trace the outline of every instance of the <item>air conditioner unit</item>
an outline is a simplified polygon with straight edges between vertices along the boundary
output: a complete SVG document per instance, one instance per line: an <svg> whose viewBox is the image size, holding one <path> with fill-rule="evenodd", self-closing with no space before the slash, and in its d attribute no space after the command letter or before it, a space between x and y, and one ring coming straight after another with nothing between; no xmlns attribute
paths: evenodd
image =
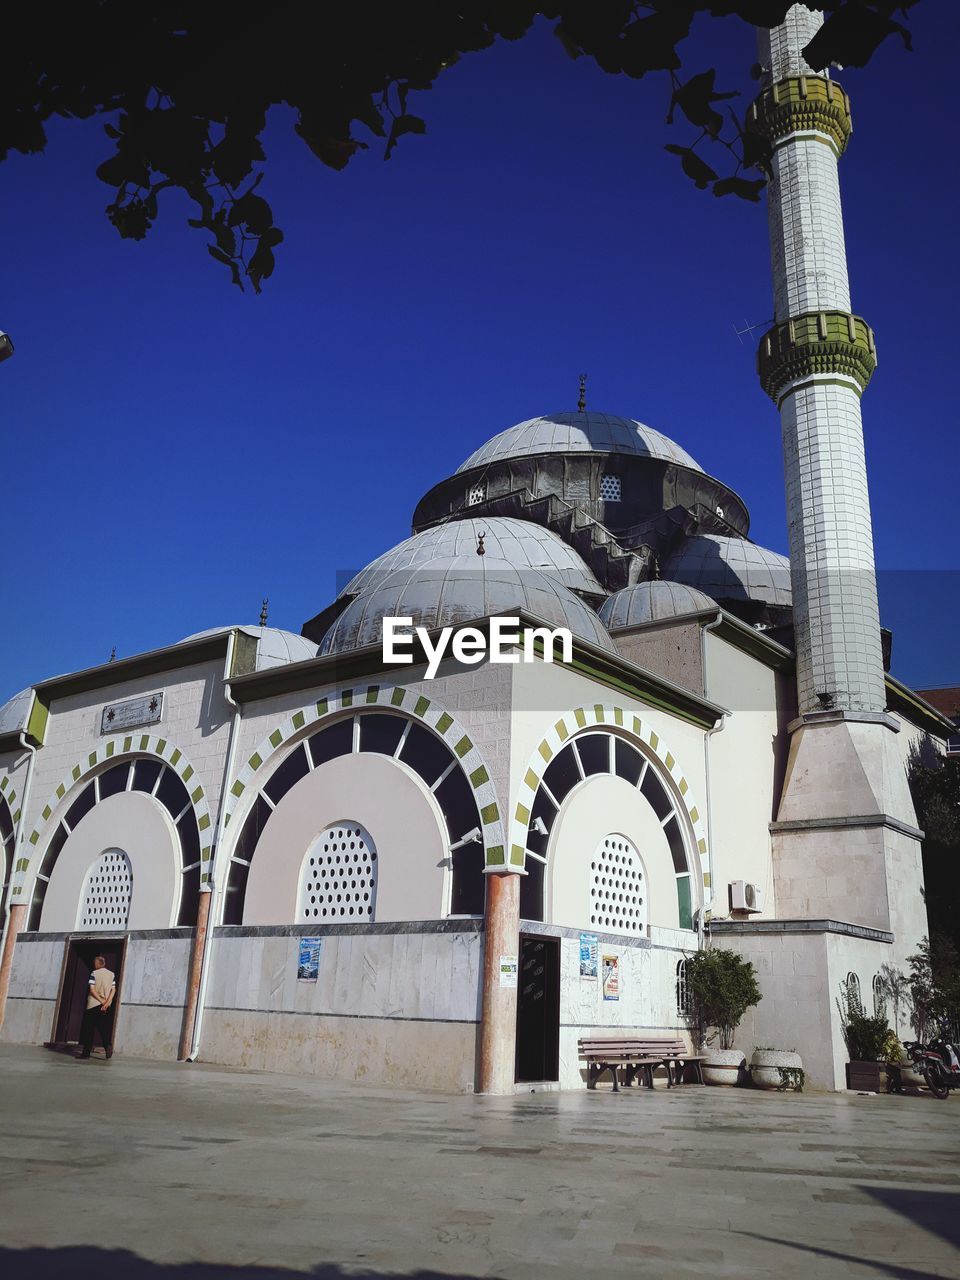
<svg viewBox="0 0 960 1280"><path fill-rule="evenodd" d="M730 887L731 910L749 913L757 913L763 910L763 893L761 888L754 884L740 880L731 882Z"/></svg>

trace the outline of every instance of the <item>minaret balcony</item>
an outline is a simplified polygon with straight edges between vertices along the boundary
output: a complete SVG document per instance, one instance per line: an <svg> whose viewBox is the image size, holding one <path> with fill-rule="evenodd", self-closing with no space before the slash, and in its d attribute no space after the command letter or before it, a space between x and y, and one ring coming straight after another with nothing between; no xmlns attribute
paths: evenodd
<svg viewBox="0 0 960 1280"><path fill-rule="evenodd" d="M763 137L773 149L795 135L809 135L828 143L839 157L845 149L852 130L850 99L840 84L826 77L805 75L782 79L763 91L749 108L746 124L747 130Z"/></svg>
<svg viewBox="0 0 960 1280"><path fill-rule="evenodd" d="M763 388L778 406L786 390L791 384L815 376L838 375L852 380L863 393L878 363L873 329L861 318L841 311L823 311L803 314L773 326L761 340L757 355L757 369Z"/></svg>

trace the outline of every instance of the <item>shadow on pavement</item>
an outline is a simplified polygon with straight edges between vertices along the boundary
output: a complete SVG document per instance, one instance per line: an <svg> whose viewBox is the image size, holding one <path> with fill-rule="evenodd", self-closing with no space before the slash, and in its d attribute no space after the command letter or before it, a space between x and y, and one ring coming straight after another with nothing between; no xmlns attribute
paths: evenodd
<svg viewBox="0 0 960 1280"><path fill-rule="evenodd" d="M381 1280L387 1276L402 1276L402 1280L465 1280L459 1273L419 1270L407 1273L377 1270L345 1269L333 1264L321 1264L306 1270L267 1265L236 1265L204 1262L156 1263L125 1250L104 1249L93 1246L73 1246L58 1248L0 1249L0 1277L27 1277L31 1280L299 1280L302 1276L314 1280Z"/></svg>
<svg viewBox="0 0 960 1280"><path fill-rule="evenodd" d="M887 1208L909 1218L913 1223L927 1231L940 1237L956 1247L960 1247L960 1193L909 1188L900 1189L881 1186L861 1186L860 1189Z"/></svg>
<svg viewBox="0 0 960 1280"><path fill-rule="evenodd" d="M736 1234L767 1243L811 1254L821 1259L840 1261L846 1264L854 1263L868 1269L871 1275L892 1277L896 1280L936 1280L944 1274L900 1265L889 1261L885 1261L817 1246L810 1245L753 1232L737 1231Z"/></svg>

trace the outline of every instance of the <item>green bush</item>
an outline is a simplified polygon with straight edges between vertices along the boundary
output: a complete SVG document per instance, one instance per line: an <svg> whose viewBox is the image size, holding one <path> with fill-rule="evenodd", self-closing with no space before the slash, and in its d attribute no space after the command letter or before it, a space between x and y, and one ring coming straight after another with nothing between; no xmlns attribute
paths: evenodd
<svg viewBox="0 0 960 1280"><path fill-rule="evenodd" d="M747 1009L757 1005L762 998L752 963L744 960L734 952L721 949L699 951L687 959L686 976L692 1011L692 1020L705 1042L710 1043L719 1036L721 1049L732 1049L736 1029Z"/></svg>
<svg viewBox="0 0 960 1280"><path fill-rule="evenodd" d="M885 1014L869 1016L864 1013L858 988L847 982L841 982L841 995L836 1002L840 1013L842 1030L850 1061L897 1062L901 1060L902 1052L899 1039L889 1026Z"/></svg>

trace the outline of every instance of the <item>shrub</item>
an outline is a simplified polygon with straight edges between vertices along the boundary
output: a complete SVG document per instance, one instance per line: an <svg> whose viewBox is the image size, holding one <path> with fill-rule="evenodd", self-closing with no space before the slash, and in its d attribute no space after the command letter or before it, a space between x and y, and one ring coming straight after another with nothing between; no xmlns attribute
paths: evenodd
<svg viewBox="0 0 960 1280"><path fill-rule="evenodd" d="M736 1029L747 1009L757 1005L762 998L752 963L744 960L734 952L721 949L713 949L698 952L688 958L686 972L693 1024L700 1032L704 1042L711 1043L719 1036L721 1049L732 1049Z"/></svg>
<svg viewBox="0 0 960 1280"><path fill-rule="evenodd" d="M900 1061L901 1049L897 1035L890 1029L885 1014L869 1016L864 1013L858 988L845 981L840 984L841 994L836 1003L840 1013L842 1030L850 1061Z"/></svg>

